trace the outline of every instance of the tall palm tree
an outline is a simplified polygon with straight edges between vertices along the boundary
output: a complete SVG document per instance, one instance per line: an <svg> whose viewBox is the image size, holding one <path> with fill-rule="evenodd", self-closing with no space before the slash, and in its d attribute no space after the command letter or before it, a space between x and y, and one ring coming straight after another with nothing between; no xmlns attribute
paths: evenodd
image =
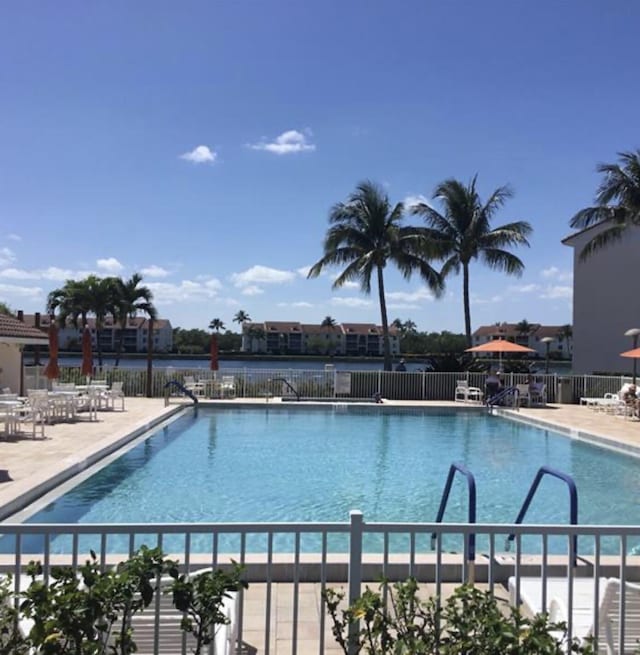
<svg viewBox="0 0 640 655"><path fill-rule="evenodd" d="M248 313L243 310L240 310L234 315L233 322L234 322L238 323L240 327L244 322L249 322L251 319Z"/></svg>
<svg viewBox="0 0 640 655"><path fill-rule="evenodd" d="M86 286L90 301L91 311L95 317L96 340L99 366L101 369L103 362L102 343L100 337L100 331L104 329L105 319L110 315L115 318L117 311L117 278L113 277L101 278L94 275L89 275L83 282Z"/></svg>
<svg viewBox="0 0 640 655"><path fill-rule="evenodd" d="M527 238L532 231L530 224L524 221L511 222L492 229L491 221L495 214L513 194L508 186L501 186L492 193L486 203L482 202L476 188L477 174L467 186L455 179L447 179L436 187L432 197L441 201L444 210L442 214L427 204L423 202L413 206L412 213L422 215L434 238L439 240L447 255L442 271L443 277L463 270L463 298L466 336L468 347L472 346L469 288L469 266L471 261L479 259L490 268L512 275L521 275L524 268L522 261L506 249L519 245L530 246Z"/></svg>
<svg viewBox="0 0 640 655"><path fill-rule="evenodd" d="M337 323L335 319L329 315L325 317L321 323L322 328L323 327L328 327L332 328L336 327Z"/></svg>
<svg viewBox="0 0 640 655"><path fill-rule="evenodd" d="M208 326L210 330L215 330L219 335L220 330L224 329L225 326L222 320L218 318L213 318L215 319L212 319Z"/></svg>
<svg viewBox="0 0 640 655"><path fill-rule="evenodd" d="M120 330L116 354L115 365L117 367L123 350L124 340L124 334L128 319L134 318L140 313L155 321L157 317L157 311L152 301L154 296L147 286L139 286L143 278L140 274L136 273L127 280L116 278L114 291L116 298L114 320L120 326ZM149 332L148 339L150 344L153 335Z"/></svg>
<svg viewBox="0 0 640 655"><path fill-rule="evenodd" d="M324 256L312 266L308 274L309 278L317 277L327 266L346 266L332 284L334 289L342 287L347 281L358 281L363 292L370 295L372 275L376 277L377 282L383 337L384 370L391 371L391 359L388 321L384 282L384 269L392 262L406 279L417 271L436 295L440 294L443 286L441 276L430 264L430 259L437 257L436 249L424 229L403 225L403 203L391 205L388 197L380 187L370 181L359 183L346 202L340 202L332 208L329 218L330 225L323 243Z"/></svg>
<svg viewBox="0 0 640 655"><path fill-rule="evenodd" d="M580 253L580 259L584 261L595 252L623 238L626 230L631 226L640 226L640 151L618 153L619 164L598 164L597 171L605 176L598 188L596 196L596 205L581 210L574 215L570 222L571 228L582 229L593 225L609 222L608 226L587 242Z"/></svg>
<svg viewBox="0 0 640 655"><path fill-rule="evenodd" d="M69 320L77 328L79 319L82 327L86 326L88 315L91 310L91 299L88 286L85 280L78 281L69 279L65 283L61 288L54 289L48 294L47 303L47 312L53 314L57 313L57 320L61 328L65 326Z"/></svg>

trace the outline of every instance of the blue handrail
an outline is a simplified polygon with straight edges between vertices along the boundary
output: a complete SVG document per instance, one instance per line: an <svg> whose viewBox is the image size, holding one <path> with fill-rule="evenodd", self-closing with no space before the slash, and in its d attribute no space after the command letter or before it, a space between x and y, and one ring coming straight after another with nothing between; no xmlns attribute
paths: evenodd
<svg viewBox="0 0 640 655"><path fill-rule="evenodd" d="M189 390L185 386L179 382L175 380L170 380L164 385L164 389L168 389L172 385L176 387L186 395L191 398L196 406L198 403L198 398ZM165 402L166 404L166 399Z"/></svg>
<svg viewBox="0 0 640 655"><path fill-rule="evenodd" d="M575 482L571 476L563 472L548 466L542 466L538 471L525 500L515 521L515 524L521 524L535 493L544 475L549 475L557 478L565 482L569 490L570 504L570 525L577 525L578 521L578 497L577 488ZM574 566L576 562L577 548L577 537L575 534L572 538L573 542ZM510 534L506 540L505 547L507 551L510 549L510 544L515 538L515 534Z"/></svg>
<svg viewBox="0 0 640 655"><path fill-rule="evenodd" d="M450 467L435 523L442 522L449 495L456 472L460 473L466 477L468 486L468 523L473 525L476 521L476 485L474 476L468 468L462 464L454 462ZM469 534L466 546L467 554L467 560L471 562L475 560L475 534ZM436 534L433 533L431 537L431 545L432 551L435 547Z"/></svg>

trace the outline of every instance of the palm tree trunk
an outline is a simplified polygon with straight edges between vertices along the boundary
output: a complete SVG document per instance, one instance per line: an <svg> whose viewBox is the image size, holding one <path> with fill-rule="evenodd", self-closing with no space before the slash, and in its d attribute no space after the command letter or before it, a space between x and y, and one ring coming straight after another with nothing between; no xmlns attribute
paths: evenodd
<svg viewBox="0 0 640 655"><path fill-rule="evenodd" d="M465 331L467 343L467 347L472 347L471 328L470 308L469 289L469 269L467 263L463 263L463 299L464 307L465 327Z"/></svg>
<svg viewBox="0 0 640 655"><path fill-rule="evenodd" d="M120 327L117 344L115 362L114 366L117 367L119 366L119 362L122 355L123 350L124 330L124 324L120 321ZM125 323L126 325L126 320Z"/></svg>
<svg viewBox="0 0 640 655"><path fill-rule="evenodd" d="M377 270L379 297L383 335L383 346L384 368L385 371L392 371L389 337L389 330L386 303L384 287L383 273L383 269L381 266L377 266Z"/></svg>

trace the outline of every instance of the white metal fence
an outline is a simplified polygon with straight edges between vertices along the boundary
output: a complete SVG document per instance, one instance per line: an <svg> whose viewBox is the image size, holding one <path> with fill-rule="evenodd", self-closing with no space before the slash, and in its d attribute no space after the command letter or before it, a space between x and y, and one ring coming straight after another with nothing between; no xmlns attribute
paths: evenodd
<svg viewBox="0 0 640 655"><path fill-rule="evenodd" d="M330 371L319 370L238 368L215 372L204 371L200 368L157 368L152 370L151 394L155 397L163 397L166 383L173 380L182 383L187 375L206 383L208 388L215 389L214 382L224 376L233 379L233 394L240 398L255 398L280 396L292 398L323 399L372 399L377 393L384 398L399 400L453 400L457 380L467 380L470 386L485 388L486 373L436 372ZM548 402L578 402L580 397L602 397L606 393L615 393L632 378L621 376L561 376L551 374L535 376L546 385L546 393ZM98 376L112 382L122 380L126 396L145 396L147 387L147 371L139 369L105 367ZM46 387L47 381L42 372L44 367L25 367L24 378L24 389ZM78 367L61 367L60 381L84 383ZM503 381L506 387L526 383L527 374L506 373Z"/></svg>
<svg viewBox="0 0 640 655"><path fill-rule="evenodd" d="M518 604L524 584L549 578L563 582L558 600L567 607L569 636L585 637L574 628L574 609L592 616L596 640L604 619L614 625L617 645L639 637L637 615L628 620L624 592L615 606L607 608L593 600L601 596L603 578L617 578L624 590L627 583L640 580L640 557L630 554L640 541L640 526L558 526L486 524L398 523L367 523L360 512L353 511L349 522L315 523L103 525L2 525L2 570L20 574L28 560L42 561L46 581L53 565L82 565L90 549L96 552L103 568L129 557L142 543L171 553L187 570L230 566L231 558L245 566L244 576L250 587L239 595L236 629L241 652L274 653L273 629L290 630L290 634L277 636L291 643L288 653L323 653L328 645L327 614L323 603L311 626L300 599L310 582L321 592L328 587L344 588L351 602L358 596L364 583L376 584L382 577L399 581L413 576L439 598L443 597L446 583L480 582L496 595ZM158 593L152 653L160 653L164 633L176 627L162 624ZM540 583L539 610L547 610L552 600L545 584ZM507 535L514 534L515 552L504 553L504 545ZM284 583L289 602L284 602L281 593ZM573 592L580 582L580 599ZM252 612L244 611L250 597ZM470 545L473 536L478 555ZM304 642L299 627L304 624Z"/></svg>

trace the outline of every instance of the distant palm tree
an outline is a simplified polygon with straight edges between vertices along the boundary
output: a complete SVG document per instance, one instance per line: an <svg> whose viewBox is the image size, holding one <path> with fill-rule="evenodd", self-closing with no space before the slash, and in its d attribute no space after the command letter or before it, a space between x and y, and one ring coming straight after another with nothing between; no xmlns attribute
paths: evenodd
<svg viewBox="0 0 640 655"><path fill-rule="evenodd" d="M47 309L48 313L53 314L57 311L57 320L60 327L65 327L68 320L77 328L79 319L83 328L87 323L88 316L91 311L91 299L88 286L85 280L78 281L69 279L65 281L63 287L52 290L48 295L47 302Z"/></svg>
<svg viewBox="0 0 640 655"><path fill-rule="evenodd" d="M321 324L322 327L328 327L332 328L336 327L337 323L335 319L330 316L326 316L323 320Z"/></svg>
<svg viewBox="0 0 640 655"><path fill-rule="evenodd" d="M220 330L224 329L226 327L225 326L222 320L218 318L213 318L215 319L212 319L208 326L210 330L215 330L219 335Z"/></svg>
<svg viewBox="0 0 640 655"><path fill-rule="evenodd" d="M254 340L257 340L259 344L266 336L264 328L260 325L256 324L252 324L248 329L247 334L250 340L250 349L253 353L253 348Z"/></svg>
<svg viewBox="0 0 640 655"><path fill-rule="evenodd" d="M401 318L395 318L391 323L390 325L402 333L404 329L404 324Z"/></svg>
<svg viewBox="0 0 640 655"><path fill-rule="evenodd" d="M573 330L571 324L565 324L559 329L558 334L559 341L566 340L567 344L567 353L569 356L571 351L570 346L573 335Z"/></svg>
<svg viewBox="0 0 640 655"><path fill-rule="evenodd" d="M402 225L404 208L401 202L392 207L388 197L380 187L370 181L360 182L345 204L341 201L332 208L329 219L331 225L324 239L324 255L309 271L308 278L317 277L327 266L346 266L333 282L333 288L339 288L349 281L358 281L364 294L371 294L371 278L375 275L377 282L383 337L384 370L391 371L391 358L388 321L384 282L384 270L388 263L394 263L406 279L415 272L419 273L434 293L439 294L442 289L442 281L439 273L432 268L429 261L436 254L435 249L423 229Z"/></svg>
<svg viewBox="0 0 640 655"><path fill-rule="evenodd" d="M441 201L444 209L443 215L424 202L413 206L412 213L421 215L432 232L432 238L440 242L447 255L442 271L444 279L451 273L463 272L463 299L465 322L465 330L468 347L472 347L469 285L469 266L472 260L480 259L490 268L503 271L511 275L521 275L524 267L520 259L505 249L518 245L529 246L527 238L532 231L530 224L523 221L517 221L492 229L491 220L496 213L513 194L508 186L501 186L493 192L486 203L482 202L476 189L477 174L467 186L456 179L448 179L437 186L432 197Z"/></svg>
<svg viewBox="0 0 640 655"><path fill-rule="evenodd" d="M415 322L410 319L408 319L404 322L403 327L406 334L415 334L417 331L417 326Z"/></svg>
<svg viewBox="0 0 640 655"><path fill-rule="evenodd" d="M235 315L232 321L237 323L241 326L244 322L249 322L251 319L248 313L243 310L239 310Z"/></svg>
<svg viewBox="0 0 640 655"><path fill-rule="evenodd" d="M588 241L581 251L579 257L583 261L595 252L613 243L622 239L627 229L632 226L640 226L640 151L618 153L619 164L598 164L597 171L605 176L598 188L596 196L596 205L581 210L574 215L570 222L571 228L582 229L594 225L608 223L607 227Z"/></svg>
<svg viewBox="0 0 640 655"><path fill-rule="evenodd" d="M119 366L119 361L123 351L125 330L128 320L135 318L138 314L142 314L155 321L157 317L157 311L152 301L153 295L149 288L140 284L143 278L140 274L135 273L127 281L116 277L115 290L116 298L115 321L120 327L116 352L115 367ZM153 337L149 332L148 337L148 345Z"/></svg>
<svg viewBox="0 0 640 655"><path fill-rule="evenodd" d="M533 326L525 318L515 325L518 333L523 336L528 336L532 330Z"/></svg>

